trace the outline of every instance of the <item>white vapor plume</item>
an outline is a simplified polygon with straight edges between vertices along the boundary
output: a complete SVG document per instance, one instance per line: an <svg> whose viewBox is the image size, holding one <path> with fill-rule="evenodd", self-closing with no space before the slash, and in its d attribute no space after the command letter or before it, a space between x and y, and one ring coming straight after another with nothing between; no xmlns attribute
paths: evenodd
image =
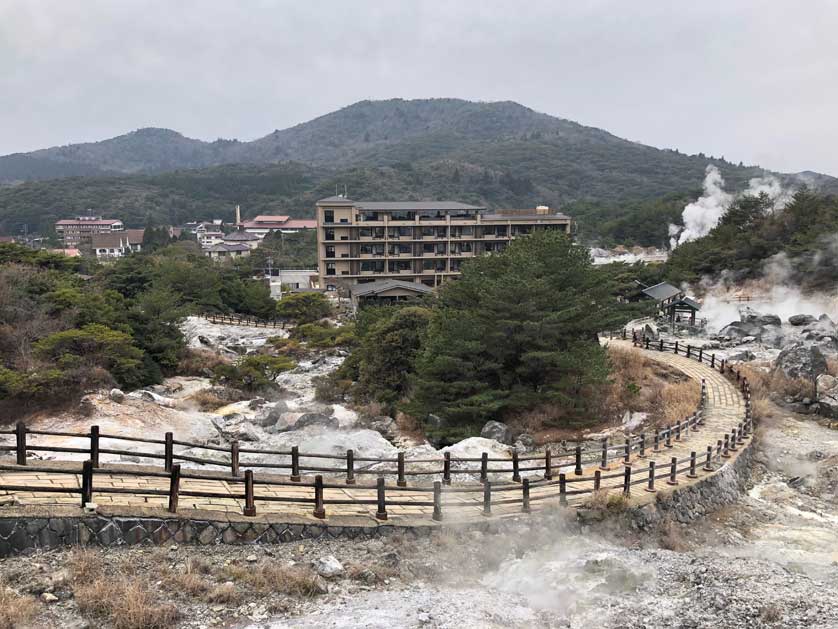
<svg viewBox="0 0 838 629"><path fill-rule="evenodd" d="M718 168L710 163L707 167L703 187L703 195L697 200L687 205L682 212L683 228L673 224L669 224L670 245L672 249L683 243L695 240L708 234L719 223L736 197L724 189L725 182ZM758 196L764 193L772 200L772 210L782 209L791 199L793 191L783 188L779 180L770 174L760 177L752 178L747 189L743 191L741 196Z"/></svg>
<svg viewBox="0 0 838 629"><path fill-rule="evenodd" d="M669 232L672 237L670 243L673 249L679 244L693 240L705 235L716 226L733 200L734 196L724 191L724 180L718 168L712 164L707 166L703 187L704 194L697 200L687 205L683 210L682 217L684 228L679 232L678 226L670 225Z"/></svg>

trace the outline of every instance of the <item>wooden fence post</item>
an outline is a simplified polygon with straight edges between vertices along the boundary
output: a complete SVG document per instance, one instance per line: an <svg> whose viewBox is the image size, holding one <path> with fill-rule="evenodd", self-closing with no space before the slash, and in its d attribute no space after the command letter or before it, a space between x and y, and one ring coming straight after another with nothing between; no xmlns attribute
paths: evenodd
<svg viewBox="0 0 838 629"><path fill-rule="evenodd" d="M346 462L347 466L346 473L346 485L354 485L356 482L354 474L354 452L352 449L348 449L346 453Z"/></svg>
<svg viewBox="0 0 838 629"><path fill-rule="evenodd" d="M623 496L630 496L631 481L631 477L632 469L631 465L626 465L624 469L623 490Z"/></svg>
<svg viewBox="0 0 838 629"><path fill-rule="evenodd" d="M16 455L17 459L16 461L17 465L26 466L26 428L23 422L18 422L15 429L16 441Z"/></svg>
<svg viewBox="0 0 838 629"><path fill-rule="evenodd" d="M691 358L691 351L692 349L690 345L688 343L686 354L686 358Z"/></svg>
<svg viewBox="0 0 838 629"><path fill-rule="evenodd" d="M566 483L566 476L564 473L560 473L559 477L560 497L560 506L567 506Z"/></svg>
<svg viewBox="0 0 838 629"><path fill-rule="evenodd" d="M526 513L530 513L530 496L529 479L524 477L522 484L522 512Z"/></svg>
<svg viewBox="0 0 838 629"><path fill-rule="evenodd" d="M171 471L173 468L173 434L174 433L170 432L165 433L164 446L164 467L165 471Z"/></svg>
<svg viewBox="0 0 838 629"><path fill-rule="evenodd" d="M480 480L483 484L488 482L488 453L483 452L481 456L481 465Z"/></svg>
<svg viewBox="0 0 838 629"><path fill-rule="evenodd" d="M639 449L639 455L638 453L639 458L645 458L646 438L645 432L640 434Z"/></svg>
<svg viewBox="0 0 838 629"><path fill-rule="evenodd" d="M715 368L715 353L714 353L712 354L711 355L711 365L710 363L711 368Z"/></svg>
<svg viewBox="0 0 838 629"><path fill-rule="evenodd" d="M551 452L548 446L545 452L545 467L544 480L552 480L552 467Z"/></svg>
<svg viewBox="0 0 838 629"><path fill-rule="evenodd" d="M670 467L670 474L667 483L671 485L678 485L677 476L677 457L672 457Z"/></svg>
<svg viewBox="0 0 838 629"><path fill-rule="evenodd" d="M735 428L731 430L729 441L729 450L734 452L738 450L736 436L736 430Z"/></svg>
<svg viewBox="0 0 838 629"><path fill-rule="evenodd" d="M631 438L627 436L624 448L624 462L626 465L630 463L631 443Z"/></svg>
<svg viewBox="0 0 838 629"><path fill-rule="evenodd" d="M385 480L383 477L378 477L377 482L377 509L376 518L380 520L387 520L388 518L386 509Z"/></svg>
<svg viewBox="0 0 838 629"><path fill-rule="evenodd" d="M705 464L703 468L704 471L711 472L713 471L712 461L712 457L713 449L712 445L708 445L707 447Z"/></svg>
<svg viewBox="0 0 838 629"><path fill-rule="evenodd" d="M93 468L92 463L89 459L83 462L82 469L81 497L82 507L83 509L87 504L92 502L93 484Z"/></svg>
<svg viewBox="0 0 838 629"><path fill-rule="evenodd" d="M239 477L239 444L238 440L233 440L231 443L231 473L233 477Z"/></svg>
<svg viewBox="0 0 838 629"><path fill-rule="evenodd" d="M433 510L432 519L435 521L440 521L443 519L441 503L441 499L442 485L440 481L434 481L433 488Z"/></svg>
<svg viewBox="0 0 838 629"><path fill-rule="evenodd" d="M315 518L324 519L326 516L323 500L323 479L322 475L316 475L315 478L314 488L315 496L315 505L313 514Z"/></svg>
<svg viewBox="0 0 838 629"><path fill-rule="evenodd" d="M449 451L444 452L443 469L443 484L447 485L451 485L451 456Z"/></svg>
<svg viewBox="0 0 838 629"><path fill-rule="evenodd" d="M90 459L94 468L99 468L99 434L100 432L98 424L90 427Z"/></svg>
<svg viewBox="0 0 838 629"><path fill-rule="evenodd" d="M660 430L656 428L655 431L653 452L657 453L658 452L660 451Z"/></svg>
<svg viewBox="0 0 838 629"><path fill-rule="evenodd" d="M491 516L491 484L487 479L483 486L483 510L482 514L485 516Z"/></svg>
<svg viewBox="0 0 838 629"><path fill-rule="evenodd" d="M665 444L664 444L666 448L672 448L673 446L671 440L672 430L672 426L668 425L666 429L666 435Z"/></svg>
<svg viewBox="0 0 838 629"><path fill-rule="evenodd" d="M251 517L256 515L256 512L254 496L254 487L253 470L245 470L245 506L243 511L243 515Z"/></svg>
<svg viewBox="0 0 838 629"><path fill-rule="evenodd" d="M697 460L697 454L695 451L691 451L690 458L690 470L688 474L688 478L697 478L696 466Z"/></svg>
<svg viewBox="0 0 838 629"><path fill-rule="evenodd" d="M518 454L517 450L513 450L512 457L513 474L512 479L513 482L520 482L521 479L519 471L519 461Z"/></svg>
<svg viewBox="0 0 838 629"><path fill-rule="evenodd" d="M169 495L168 512L175 513L177 512L179 497L180 473L180 464L174 464L171 469Z"/></svg>
<svg viewBox="0 0 838 629"><path fill-rule="evenodd" d="M575 448L575 464L574 475L583 475L582 463L581 446L577 445Z"/></svg>
<svg viewBox="0 0 838 629"><path fill-rule="evenodd" d="M651 492L655 492L655 470L656 464L654 460L649 460L648 481L646 491Z"/></svg>
<svg viewBox="0 0 838 629"><path fill-rule="evenodd" d="M397 456L397 469L398 475L397 482L397 486L402 487L406 487L407 483L405 477L405 463L404 452L400 451Z"/></svg>
<svg viewBox="0 0 838 629"><path fill-rule="evenodd" d="M601 472L598 468L594 473L594 491L599 491L601 486Z"/></svg>
<svg viewBox="0 0 838 629"><path fill-rule="evenodd" d="M674 353L677 355L679 352L679 343L676 339L674 346Z"/></svg>
<svg viewBox="0 0 838 629"><path fill-rule="evenodd" d="M608 463L608 438L602 439L601 452L601 460L600 469L607 469Z"/></svg>
<svg viewBox="0 0 838 629"><path fill-rule="evenodd" d="M291 451L291 473L290 480L293 482L300 482L299 456L298 446L292 446Z"/></svg>

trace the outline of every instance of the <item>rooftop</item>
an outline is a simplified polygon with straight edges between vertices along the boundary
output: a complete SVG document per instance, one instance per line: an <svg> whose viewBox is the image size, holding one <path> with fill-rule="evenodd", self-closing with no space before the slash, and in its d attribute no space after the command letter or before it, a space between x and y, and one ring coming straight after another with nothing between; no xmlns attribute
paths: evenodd
<svg viewBox="0 0 838 629"><path fill-rule="evenodd" d="M222 243L216 244L204 249L205 252L228 253L226 252L241 252L250 251L250 249L247 245L239 244L233 244Z"/></svg>
<svg viewBox="0 0 838 629"><path fill-rule="evenodd" d="M668 283L664 282L644 289L640 292L657 301L662 301L683 294L682 290Z"/></svg>
<svg viewBox="0 0 838 629"><path fill-rule="evenodd" d="M372 295L389 290L397 288L424 294L431 293L433 289L423 284L398 280L387 279L373 282L356 285L352 287L352 294L356 297Z"/></svg>
<svg viewBox="0 0 838 629"><path fill-rule="evenodd" d="M231 233L224 236L224 241L252 241L259 240L259 237L257 235L244 231L236 231Z"/></svg>
<svg viewBox="0 0 838 629"><path fill-rule="evenodd" d="M59 225L75 225L79 224L90 225L106 225L121 224L123 221L116 219L110 219L90 218L80 217L73 219L61 219L54 224Z"/></svg>
<svg viewBox="0 0 838 629"><path fill-rule="evenodd" d="M259 215L254 217L251 222L260 223L283 223L287 221L290 217L287 215Z"/></svg>
<svg viewBox="0 0 838 629"><path fill-rule="evenodd" d="M469 210L475 211L486 209L480 206L476 206L454 201L378 201L372 202L360 201L354 203L355 207L366 210L377 211L436 211Z"/></svg>

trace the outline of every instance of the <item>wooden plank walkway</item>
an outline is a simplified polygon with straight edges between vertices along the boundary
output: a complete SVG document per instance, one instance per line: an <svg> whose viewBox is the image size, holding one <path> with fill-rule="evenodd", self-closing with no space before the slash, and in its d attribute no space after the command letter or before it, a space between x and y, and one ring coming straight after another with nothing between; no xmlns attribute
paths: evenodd
<svg viewBox="0 0 838 629"><path fill-rule="evenodd" d="M705 379L707 392L704 423L698 431L685 431L681 439L655 453L650 439L644 459L632 454L632 482L648 478L649 461L655 461L658 475L667 473L672 456L684 460L694 450L698 456L698 479L710 473L701 470L707 448L731 433L745 417L744 400L737 387L716 370L682 355L633 348L630 341L612 340L607 342L613 346L642 352L650 358L677 368L698 382ZM94 475L93 502L103 507L158 510L167 508L168 500L165 495L146 496L108 492L127 489L169 491L169 479L118 475L107 471L119 466L109 466ZM185 516L192 510L241 514L245 505L243 485L222 479L181 479L178 514ZM81 488L81 475L35 472L22 469L0 473L0 486L17 486L22 489L0 493L14 496L19 505L79 505L79 494L24 491L23 487L62 488ZM312 518L314 495L311 487L259 485L257 472L255 486L256 514L275 520L285 516ZM337 517L344 523L353 519L369 524L376 516L376 489L374 485L360 484L340 488L328 487L323 490L326 507L326 521ZM470 485L456 484L442 490L442 508L445 521L459 521L483 518L483 487L474 483ZM426 489L387 490L387 514L390 522L425 520L431 522L433 493ZM492 516L508 516L522 512L520 485L505 481L492 491ZM542 473L530 473L529 480L535 484L530 489L531 511L559 504L560 490L557 469L552 484L537 485ZM586 467L582 477L575 477L572 469L567 470L567 502L571 505L583 503L591 494L575 495L578 490L593 491L593 479L582 479L593 476L596 467ZM604 476L616 476L602 480L602 488L617 492L622 490L623 462L617 459L600 473ZM652 499L644 484L633 485L631 500L638 502ZM189 492L211 492L229 496L212 498L183 495ZM37 462L37 467L68 466L69 462ZM658 490L671 489L662 477L655 483ZM678 474L679 485L694 482L683 473ZM328 504L329 500L346 501L347 504ZM343 481L327 479L326 483L338 484ZM731 461L739 452L731 452L732 457L723 461ZM304 476L303 481L311 482L312 477ZM289 478L273 476L283 481Z"/></svg>

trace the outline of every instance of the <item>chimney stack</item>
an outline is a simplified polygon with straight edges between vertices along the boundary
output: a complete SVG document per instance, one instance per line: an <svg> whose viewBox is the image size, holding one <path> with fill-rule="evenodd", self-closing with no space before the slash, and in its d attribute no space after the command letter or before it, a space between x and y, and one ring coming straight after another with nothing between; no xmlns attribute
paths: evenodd
<svg viewBox="0 0 838 629"><path fill-rule="evenodd" d="M237 205L235 207L235 222L237 226L239 226L241 222L240 207L241 206Z"/></svg>

